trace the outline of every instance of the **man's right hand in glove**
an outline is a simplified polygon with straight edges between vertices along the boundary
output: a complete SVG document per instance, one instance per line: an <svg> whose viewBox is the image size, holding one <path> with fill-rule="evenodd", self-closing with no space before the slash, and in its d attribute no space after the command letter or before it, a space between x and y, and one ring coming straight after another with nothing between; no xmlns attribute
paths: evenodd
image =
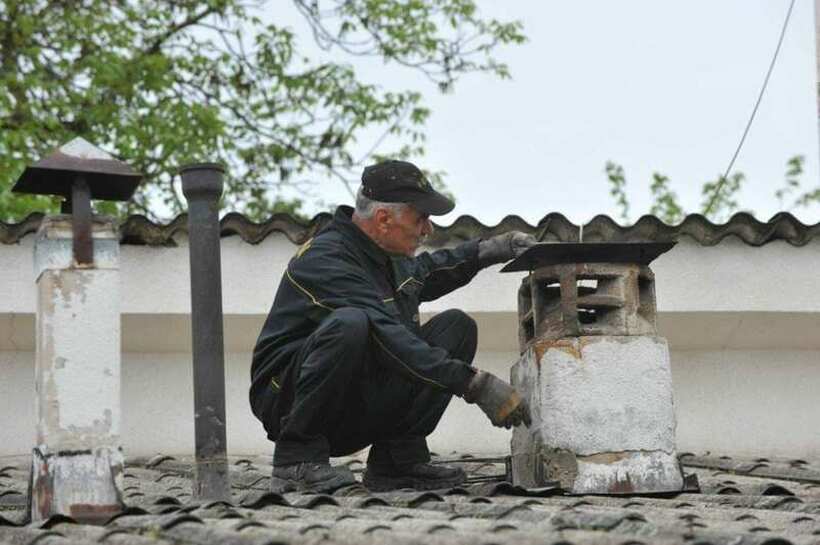
<svg viewBox="0 0 820 545"><path fill-rule="evenodd" d="M463 397L467 403L476 403L488 417L494 426L508 428L519 425L522 423L529 427L531 423L530 409L526 400L522 399L516 390L508 384L490 373L478 371L470 381Z"/></svg>

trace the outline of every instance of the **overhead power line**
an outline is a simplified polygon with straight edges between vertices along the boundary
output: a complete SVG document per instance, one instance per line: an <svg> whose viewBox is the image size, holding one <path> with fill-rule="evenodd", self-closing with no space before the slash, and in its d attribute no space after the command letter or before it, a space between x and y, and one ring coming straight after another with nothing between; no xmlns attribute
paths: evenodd
<svg viewBox="0 0 820 545"><path fill-rule="evenodd" d="M706 215L710 212L716 201L727 179L742 148L760 105L781 48L794 6L796 0L791 0L781 29L777 44L755 104L736 149L723 175L716 186L712 196L706 208L704 209L703 214Z"/></svg>

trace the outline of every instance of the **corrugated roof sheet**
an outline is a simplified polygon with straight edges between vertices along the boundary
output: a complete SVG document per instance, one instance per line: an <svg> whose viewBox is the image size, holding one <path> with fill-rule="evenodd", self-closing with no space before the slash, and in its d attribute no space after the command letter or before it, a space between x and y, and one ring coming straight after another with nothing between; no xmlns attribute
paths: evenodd
<svg viewBox="0 0 820 545"><path fill-rule="evenodd" d="M269 457L230 458L233 495L231 502L191 503L191 459L162 456L127 462L124 478L124 497L130 508L101 526L82 525L66 517L54 517L42 524L23 524L29 461L22 457L0 461L0 542L19 544L127 543L157 545L176 543L258 545L274 543L314 544L318 543L463 544L626 544L673 543L782 545L820 543L820 463L801 460L752 460L682 455L684 465L699 476L703 493L661 497L561 496L547 489L535 495L500 481L505 469L500 460L467 458L454 460L467 468L471 481L464 487L432 492L399 491L373 494L360 487L347 488L332 495L269 494ZM362 470L362 462L351 458L347 462L356 473Z"/></svg>
<svg viewBox="0 0 820 545"><path fill-rule="evenodd" d="M669 225L654 216L642 216L634 225L622 226L609 216L599 214L583 226L572 223L560 213L550 213L540 220L537 225L530 225L518 216L508 216L495 226L485 225L472 216L461 216L448 226L438 226L435 232L428 240L428 244L434 247L478 237L485 237L511 230L519 230L541 236L545 241L586 242L675 241L682 237L688 237L705 246L715 245L725 238L733 236L752 246L761 246L772 241L783 240L795 246L804 246L820 233L820 224L805 225L788 212L775 214L768 222L761 222L748 213L737 213L724 224L714 224L698 213L689 215L679 225ZM273 233L281 233L297 244L304 242L331 219L331 214L321 213L306 223L287 214L275 214L265 222L255 223L239 213L228 213L221 221L221 236L238 236L248 243L257 244ZM140 215L130 216L120 227L121 241L125 244L175 246L175 236L187 234L187 217L181 215L167 223L155 223ZM6 224L0 221L0 243L9 244L17 243L22 237L36 231L44 215L34 212L19 223Z"/></svg>

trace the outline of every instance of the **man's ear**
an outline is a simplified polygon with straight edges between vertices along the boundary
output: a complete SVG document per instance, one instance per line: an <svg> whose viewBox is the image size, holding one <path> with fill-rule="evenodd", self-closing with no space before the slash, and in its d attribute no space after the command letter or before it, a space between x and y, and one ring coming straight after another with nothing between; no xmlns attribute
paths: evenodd
<svg viewBox="0 0 820 545"><path fill-rule="evenodd" d="M388 230L392 221L392 217L389 211L383 208L380 208L375 211L374 217L377 230L382 233L386 233Z"/></svg>

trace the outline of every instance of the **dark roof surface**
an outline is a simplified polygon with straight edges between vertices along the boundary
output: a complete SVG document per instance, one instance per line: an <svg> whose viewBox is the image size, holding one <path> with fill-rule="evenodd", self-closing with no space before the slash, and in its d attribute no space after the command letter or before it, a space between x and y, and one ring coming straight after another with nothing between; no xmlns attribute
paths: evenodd
<svg viewBox="0 0 820 545"><path fill-rule="evenodd" d="M715 245L725 238L733 236L752 246L760 246L772 241L783 240L795 246L804 246L820 233L820 223L806 226L792 215L784 212L775 215L767 222L760 222L748 213L739 213L723 224L714 224L699 214L688 215L679 225L669 225L654 216L642 216L634 225L622 226L609 216L599 215L582 226L573 223L560 213L549 213L534 226L517 216L508 216L495 226L486 226L471 216L461 216L449 226L439 226L427 242L434 247L478 237L485 237L511 230L519 230L538 235L545 241L583 242L664 242L675 241L684 236L706 246ZM238 213L228 213L221 221L222 237L238 235L246 242L256 245L272 233L284 233L293 243L300 244L309 238L332 218L330 214L319 214L307 223L286 214L275 214L265 222L255 223ZM140 215L130 216L120 227L121 241L126 244L175 246L174 236L187 233L187 218L183 214L168 223L155 223ZM6 224L0 221L0 243L10 244L18 242L24 236L36 231L44 215L34 212L19 223Z"/></svg>
<svg viewBox="0 0 820 545"><path fill-rule="evenodd" d="M0 542L20 545L98 543L159 545L172 543L258 545L274 543L314 544L318 543L463 544L471 543L522 544L610 544L689 543L782 545L820 543L820 463L797 460L737 459L682 455L687 471L697 473L703 493L684 493L671 497L562 496L548 490L533 494L500 481L504 473L503 458L483 459L465 457L449 461L464 465L470 476L467 486L434 492L400 491L374 494L356 486L331 495L269 494L269 457L231 458L232 502L201 503L191 502L191 459L161 456L127 462L124 478L124 493L129 509L101 526L84 525L60 516L39 524L23 524L29 463L26 458L0 459ZM350 458L346 462L356 472L362 470L362 462Z"/></svg>

